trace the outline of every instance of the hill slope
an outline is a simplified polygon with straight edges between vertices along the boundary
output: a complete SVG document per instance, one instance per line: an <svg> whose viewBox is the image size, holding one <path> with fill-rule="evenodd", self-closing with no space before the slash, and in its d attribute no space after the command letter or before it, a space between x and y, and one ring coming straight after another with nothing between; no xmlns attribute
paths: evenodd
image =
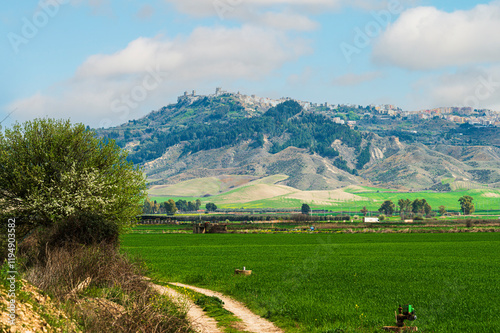
<svg viewBox="0 0 500 333"><path fill-rule="evenodd" d="M112 139L130 152L129 159L135 163L143 165L151 186L172 185L189 180L193 181L182 185L196 190L192 193L184 191L179 187L168 187L173 195L181 192L188 196L197 193L212 195L225 192L254 180L274 175L286 175L279 184L302 190L331 190L351 185L368 185L372 184L405 189L425 189L448 190L462 186L473 188L484 182L496 187L500 181L500 148L492 146L481 146L453 145L446 142L424 145L418 141L429 142L425 135L416 135L389 126L385 132L378 124L377 134L359 131L333 121L336 112L313 107L306 110L297 102L288 99L276 106L265 104L253 104L238 94L225 94L217 96L185 97L179 99L178 103L167 106L144 117L115 128L98 130L98 135ZM477 134L477 130L464 126L453 126L442 120L439 126L429 127L429 137L438 138L442 129L444 137L451 137L451 131ZM153 187L151 194L164 193L161 188Z"/></svg>

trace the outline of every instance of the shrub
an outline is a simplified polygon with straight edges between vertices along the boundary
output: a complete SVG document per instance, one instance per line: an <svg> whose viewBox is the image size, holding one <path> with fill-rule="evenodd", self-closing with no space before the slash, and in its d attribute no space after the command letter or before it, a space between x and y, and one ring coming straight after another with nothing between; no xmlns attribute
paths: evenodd
<svg viewBox="0 0 500 333"><path fill-rule="evenodd" d="M386 218L387 217L383 214L381 214L378 216L379 220L380 221L384 221Z"/></svg>
<svg viewBox="0 0 500 333"><path fill-rule="evenodd" d="M37 261L44 261L48 251L60 247L64 247L84 245L106 244L117 247L119 238L119 229L118 224L101 219L100 215L89 213L84 213L77 217L72 216L65 219L58 223L47 227L40 227L33 232L23 241L19 245L19 252L25 259L28 265Z"/></svg>
<svg viewBox="0 0 500 333"><path fill-rule="evenodd" d="M192 332L183 313L165 296L159 295L143 277L143 269L140 263L132 260L120 253L114 245L104 244L64 246L48 250L44 261L34 262L31 267L26 267L25 278L39 288L53 296L56 301L65 304L66 311L82 325L85 332L172 332L185 333ZM86 284L81 283L88 280Z"/></svg>
<svg viewBox="0 0 500 333"><path fill-rule="evenodd" d="M140 169L127 160L127 152L118 147L114 142L96 138L94 132L85 128L83 124L72 125L69 120L36 119L22 124L15 124L12 128L0 133L0 208L0 212L9 212L10 216L15 216L19 226L15 231L20 239L36 228L54 225L65 219L87 213L100 214L103 220L114 222L120 230L126 230L136 222L136 216L141 213L146 187L144 175ZM6 220L2 219L0 223L4 224Z"/></svg>
<svg viewBox="0 0 500 333"><path fill-rule="evenodd" d="M419 220L420 221L424 220L424 216L423 218L422 214L416 214L413 219L415 220Z"/></svg>

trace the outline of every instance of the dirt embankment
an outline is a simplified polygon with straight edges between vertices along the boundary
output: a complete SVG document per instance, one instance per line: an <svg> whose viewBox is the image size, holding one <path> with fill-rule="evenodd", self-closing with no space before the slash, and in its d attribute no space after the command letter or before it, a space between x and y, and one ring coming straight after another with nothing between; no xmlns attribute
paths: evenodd
<svg viewBox="0 0 500 333"><path fill-rule="evenodd" d="M10 312L8 308L11 298L4 287L0 285L0 307L1 311L0 320L0 332L14 332L18 333L39 332L52 332L77 331L77 326L66 315L55 306L50 297L42 294L42 292L23 279L21 289L16 291L15 303L15 325L12 327L9 316Z"/></svg>

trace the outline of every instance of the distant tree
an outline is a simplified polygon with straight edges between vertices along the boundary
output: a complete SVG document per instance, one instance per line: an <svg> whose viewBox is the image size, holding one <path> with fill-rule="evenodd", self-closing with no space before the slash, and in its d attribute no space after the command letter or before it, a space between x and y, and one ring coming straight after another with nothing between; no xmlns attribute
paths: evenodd
<svg viewBox="0 0 500 333"><path fill-rule="evenodd" d="M178 210L175 203L173 199L169 199L168 201L162 203L161 206L165 213L169 215L174 215Z"/></svg>
<svg viewBox="0 0 500 333"><path fill-rule="evenodd" d="M388 216L390 216L394 213L395 209L395 206L392 200L386 200L381 206L378 210L379 212L383 213Z"/></svg>
<svg viewBox="0 0 500 333"><path fill-rule="evenodd" d="M210 212L211 210L212 212L217 210L217 206L213 203L207 203L205 207L206 207L206 210Z"/></svg>
<svg viewBox="0 0 500 333"><path fill-rule="evenodd" d="M179 211L188 211L188 204L186 200L179 199L179 200L175 202L176 206L177 207Z"/></svg>
<svg viewBox="0 0 500 333"><path fill-rule="evenodd" d="M160 203L158 203L155 199L153 202L153 209L152 213L157 214L161 213L161 207Z"/></svg>
<svg viewBox="0 0 500 333"><path fill-rule="evenodd" d="M196 211L197 209L196 210L196 205L194 201L189 201L191 202L188 202L187 206L187 210L190 211Z"/></svg>
<svg viewBox="0 0 500 333"><path fill-rule="evenodd" d="M465 195L467 196L463 196L458 200L460 204L461 208L462 211L464 215L468 215L472 214L475 210L475 205L474 207L473 200L474 200L471 196Z"/></svg>
<svg viewBox="0 0 500 333"><path fill-rule="evenodd" d="M301 210L302 214L310 214L311 210L311 209L309 205L304 203L305 204L302 204Z"/></svg>
<svg viewBox="0 0 500 333"><path fill-rule="evenodd" d="M368 212L368 210L365 205L360 211L363 215L364 216L366 216Z"/></svg>
<svg viewBox="0 0 500 333"><path fill-rule="evenodd" d="M425 212L425 208L426 200L424 199L415 199L412 203L412 212L416 214L421 213L421 214Z"/></svg>
<svg viewBox="0 0 500 333"><path fill-rule="evenodd" d="M251 146L254 148L260 148L264 146L265 142L264 135L261 133L260 132L257 136L257 137L254 142Z"/></svg>
<svg viewBox="0 0 500 333"><path fill-rule="evenodd" d="M425 202L424 206L423 208L425 213L427 217L431 217L432 207L428 204L430 203Z"/></svg>
<svg viewBox="0 0 500 333"><path fill-rule="evenodd" d="M444 205L440 205L442 206L439 206L439 211L440 215L442 215L446 214L447 210L446 212L446 207Z"/></svg>
<svg viewBox="0 0 500 333"><path fill-rule="evenodd" d="M147 197L146 198L143 205L143 214L150 214L154 213L154 203L149 199L151 198Z"/></svg>
<svg viewBox="0 0 500 333"><path fill-rule="evenodd" d="M410 215L412 207L412 202L408 199L399 199L398 202L399 210L401 218L404 220L406 216Z"/></svg>
<svg viewBox="0 0 500 333"><path fill-rule="evenodd" d="M195 203L196 209L197 210L199 210L201 206L201 200L199 199L197 199Z"/></svg>

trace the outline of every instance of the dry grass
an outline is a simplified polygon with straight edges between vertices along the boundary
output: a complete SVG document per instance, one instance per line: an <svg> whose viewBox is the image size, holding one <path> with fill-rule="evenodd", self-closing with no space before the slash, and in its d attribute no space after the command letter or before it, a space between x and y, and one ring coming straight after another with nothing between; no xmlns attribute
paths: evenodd
<svg viewBox="0 0 500 333"><path fill-rule="evenodd" d="M192 332L184 314L168 298L160 295L149 286L149 282L143 278L140 265L119 252L115 246L103 244L95 245L82 245L75 244L47 250L44 260L31 260L31 267L26 267L25 275L27 280L40 289L48 293L65 308L72 318L76 319L85 332L173 332L177 333Z"/></svg>

